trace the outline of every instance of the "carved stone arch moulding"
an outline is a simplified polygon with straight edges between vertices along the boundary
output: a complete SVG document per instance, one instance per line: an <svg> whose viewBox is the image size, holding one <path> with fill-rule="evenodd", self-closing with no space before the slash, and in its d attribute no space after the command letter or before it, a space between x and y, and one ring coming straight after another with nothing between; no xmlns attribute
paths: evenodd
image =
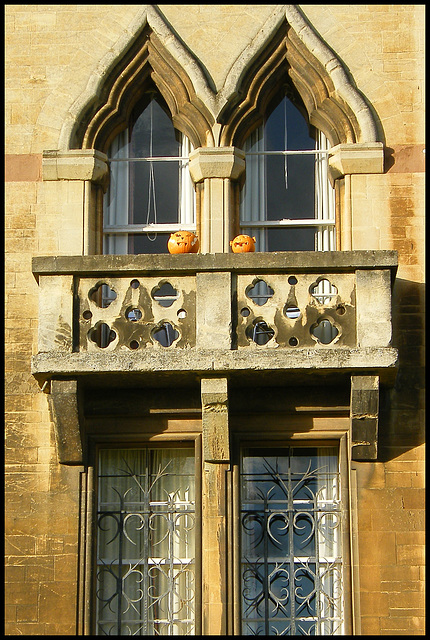
<svg viewBox="0 0 430 640"><path fill-rule="evenodd" d="M265 30L253 41L232 67L218 98L220 109L218 120L224 124L219 144L241 146L247 134L261 123L266 105L281 86L288 85L298 94L306 109L309 123L324 132L332 145L365 143L369 144L378 143L377 125L370 107L356 87L341 62L310 25L296 5L283 5L282 16L272 21L272 31Z"/></svg>
<svg viewBox="0 0 430 640"><path fill-rule="evenodd" d="M213 113L214 94L197 63L188 51L170 30L155 7L147 6L141 17L141 24L131 39L117 44L114 58L111 53L102 61L90 80L87 89L72 107L69 116L63 127L60 147L71 149L96 149L105 152L115 135L125 128L131 111L146 90L152 88L158 90L168 105L174 125L189 138L194 147L213 145L212 126L215 121Z"/></svg>

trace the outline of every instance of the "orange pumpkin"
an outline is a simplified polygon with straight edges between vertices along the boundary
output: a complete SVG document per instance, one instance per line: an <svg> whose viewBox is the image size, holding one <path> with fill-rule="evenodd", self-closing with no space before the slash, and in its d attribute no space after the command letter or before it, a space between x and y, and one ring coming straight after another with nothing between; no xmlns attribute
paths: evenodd
<svg viewBox="0 0 430 640"><path fill-rule="evenodd" d="M198 238L194 233L187 231L179 231L171 234L168 241L168 250L170 254L189 253L197 253L199 248L199 242Z"/></svg>
<svg viewBox="0 0 430 640"><path fill-rule="evenodd" d="M255 252L255 243L256 239L255 237L251 237L247 235L237 235L230 243L233 252L236 253Z"/></svg>

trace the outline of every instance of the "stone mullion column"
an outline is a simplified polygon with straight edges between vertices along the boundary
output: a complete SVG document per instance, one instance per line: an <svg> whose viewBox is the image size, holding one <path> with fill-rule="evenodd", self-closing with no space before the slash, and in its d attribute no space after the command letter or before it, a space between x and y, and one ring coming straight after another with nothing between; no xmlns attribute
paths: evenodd
<svg viewBox="0 0 430 640"><path fill-rule="evenodd" d="M227 474L230 464L227 379L222 377L206 378L201 380L202 421L203 443L202 518L202 564L203 592L202 604L203 616L203 635L227 635L228 585L228 554L229 545L227 537Z"/></svg>
<svg viewBox="0 0 430 640"><path fill-rule="evenodd" d="M235 214L233 204L234 196L233 192L234 182L238 180L245 169L245 156L243 151L234 147L209 148L205 147L194 150L190 155L190 174L195 183L203 182L203 193L200 226L200 247L201 253L225 253L229 251L229 243L232 238Z"/></svg>
<svg viewBox="0 0 430 640"><path fill-rule="evenodd" d="M82 243L80 249L83 255L90 255L99 251L102 239L102 213L100 209L100 195L106 191L109 181L108 157L103 153L94 149L73 149L71 150L48 150L43 152L42 165L42 175L43 181L56 182L60 185L70 183L81 184L81 195L75 199L74 203L76 207L75 219L79 220L79 226L82 226ZM62 192L57 196L60 203L64 196Z"/></svg>

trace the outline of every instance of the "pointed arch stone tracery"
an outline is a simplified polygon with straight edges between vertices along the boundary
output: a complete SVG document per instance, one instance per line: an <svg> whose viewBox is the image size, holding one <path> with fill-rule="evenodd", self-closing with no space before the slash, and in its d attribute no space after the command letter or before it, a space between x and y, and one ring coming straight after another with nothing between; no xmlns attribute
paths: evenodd
<svg viewBox="0 0 430 640"><path fill-rule="evenodd" d="M134 44L111 70L104 83L97 102L93 100L83 111L72 136L72 146L76 148L106 150L113 139L127 125L130 114L133 108L145 92L152 88L160 93L166 102L170 111L174 126L186 134L195 147L206 146L213 143L212 136L213 115L196 94L192 82L185 71L164 46L152 29L147 25Z"/></svg>
<svg viewBox="0 0 430 640"><path fill-rule="evenodd" d="M376 129L369 109L362 99L355 101L360 103L361 116L355 112L350 103L339 92L332 77L322 62L307 48L306 44L297 34L285 19L271 39L252 59L242 73L239 86L230 96L218 117L224 124L221 140L222 145L242 145L246 134L262 122L266 107L275 93L281 88L298 95L306 110L307 118L310 124L323 131L333 146L340 144L372 143L377 141ZM348 89L350 94L359 95L344 75L344 84L349 83Z"/></svg>
<svg viewBox="0 0 430 640"><path fill-rule="evenodd" d="M215 92L212 80L205 75L202 67L167 24L159 10L151 4L142 9L139 28L128 42L121 42L114 58L101 65L91 83L92 91L85 92L73 107L73 125L70 116L62 131L63 148L106 150L108 142L125 126L130 111L144 90L152 84L162 95L170 109L174 125L189 137L194 147L240 146L246 131L257 126L266 105L281 84L289 85L298 94L306 109L309 123L325 133L332 145L379 142L377 127L372 111L347 74L341 62L317 34L296 5L281 5L231 67L220 90Z"/></svg>

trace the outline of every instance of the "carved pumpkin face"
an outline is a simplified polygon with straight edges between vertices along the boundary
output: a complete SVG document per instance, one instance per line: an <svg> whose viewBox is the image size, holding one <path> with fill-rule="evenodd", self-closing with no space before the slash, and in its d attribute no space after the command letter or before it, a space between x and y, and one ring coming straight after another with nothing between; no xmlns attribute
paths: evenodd
<svg viewBox="0 0 430 640"><path fill-rule="evenodd" d="M230 243L233 252L236 253L255 252L255 237L251 237L247 235L237 235Z"/></svg>
<svg viewBox="0 0 430 640"><path fill-rule="evenodd" d="M194 233L187 231L179 231L171 234L168 241L168 250L170 254L189 253L197 253L199 248L199 241L197 237Z"/></svg>

